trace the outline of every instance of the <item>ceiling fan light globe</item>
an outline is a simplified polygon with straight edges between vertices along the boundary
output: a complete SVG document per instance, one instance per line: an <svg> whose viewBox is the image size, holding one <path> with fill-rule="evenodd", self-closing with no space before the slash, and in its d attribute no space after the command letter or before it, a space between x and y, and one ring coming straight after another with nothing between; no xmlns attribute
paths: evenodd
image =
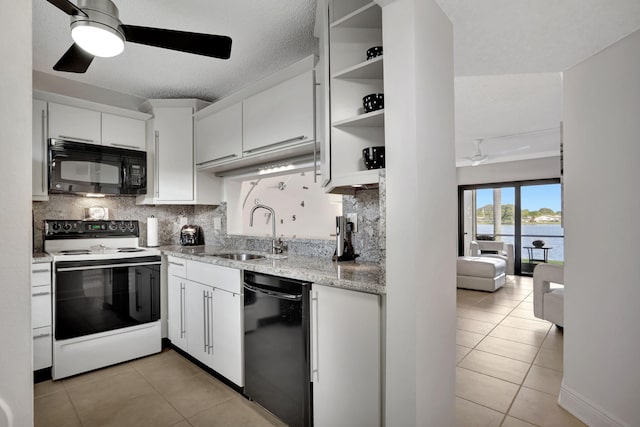
<svg viewBox="0 0 640 427"><path fill-rule="evenodd" d="M102 57L113 57L118 55L124 51L124 37L117 31L107 26L87 21L83 21L73 24L71 30L71 35L74 42L87 52L95 56Z"/></svg>

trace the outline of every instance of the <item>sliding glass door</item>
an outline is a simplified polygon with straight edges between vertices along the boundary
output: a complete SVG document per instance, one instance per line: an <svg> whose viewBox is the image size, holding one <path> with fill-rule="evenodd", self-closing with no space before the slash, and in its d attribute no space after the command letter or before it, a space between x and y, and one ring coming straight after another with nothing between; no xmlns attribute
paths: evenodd
<svg viewBox="0 0 640 427"><path fill-rule="evenodd" d="M459 236L458 243L460 255L469 255L470 241L477 240L492 240L513 243L516 260L515 274L531 274L536 264L542 262L563 263L563 248L564 238L562 226L561 193L559 180L529 181L459 187Z"/></svg>

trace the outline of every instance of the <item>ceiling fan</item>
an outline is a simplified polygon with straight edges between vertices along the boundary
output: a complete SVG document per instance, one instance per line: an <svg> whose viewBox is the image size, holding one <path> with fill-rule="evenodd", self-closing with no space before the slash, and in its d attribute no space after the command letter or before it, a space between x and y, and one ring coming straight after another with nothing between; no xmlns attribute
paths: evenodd
<svg viewBox="0 0 640 427"><path fill-rule="evenodd" d="M484 154L485 155L482 154L480 146L483 141L483 139L475 139L474 142L476 149L475 148L475 152L471 157L467 158L472 161L472 166L477 166L481 163L487 160L488 160L488 155Z"/></svg>
<svg viewBox="0 0 640 427"><path fill-rule="evenodd" d="M230 58L232 39L227 36L214 35L156 28L128 25L123 24L119 19L119 13L117 7L109 0L78 0L77 6L68 0L46 0L50 3L71 17L71 33L74 43L54 66L53 70L78 73L85 73L95 56L104 57L111 57L120 54L124 49L124 41L224 59Z"/></svg>

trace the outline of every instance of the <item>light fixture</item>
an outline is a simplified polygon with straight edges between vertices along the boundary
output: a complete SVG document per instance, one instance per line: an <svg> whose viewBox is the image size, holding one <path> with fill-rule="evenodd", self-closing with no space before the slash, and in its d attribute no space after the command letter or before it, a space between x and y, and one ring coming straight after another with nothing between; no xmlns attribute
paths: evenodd
<svg viewBox="0 0 640 427"><path fill-rule="evenodd" d="M72 38L76 44L91 55L101 57L113 57L123 52L125 39L119 18L119 12L117 7L109 0L78 0L78 6L81 10L82 14L75 14L71 16L71 34Z"/></svg>
<svg viewBox="0 0 640 427"><path fill-rule="evenodd" d="M112 57L118 55L124 51L124 38L122 34L116 30L106 25L87 20L73 22L71 28L71 35L75 43L81 47L82 49L95 56L102 57Z"/></svg>

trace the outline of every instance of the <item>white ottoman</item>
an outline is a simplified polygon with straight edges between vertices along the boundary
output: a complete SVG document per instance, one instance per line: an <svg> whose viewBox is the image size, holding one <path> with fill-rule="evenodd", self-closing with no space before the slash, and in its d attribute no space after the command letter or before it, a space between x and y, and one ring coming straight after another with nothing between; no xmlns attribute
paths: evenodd
<svg viewBox="0 0 640 427"><path fill-rule="evenodd" d="M489 257L476 257L464 256L457 259L457 287L462 288L485 291L493 292L503 286L506 281L506 262L501 259Z"/></svg>

